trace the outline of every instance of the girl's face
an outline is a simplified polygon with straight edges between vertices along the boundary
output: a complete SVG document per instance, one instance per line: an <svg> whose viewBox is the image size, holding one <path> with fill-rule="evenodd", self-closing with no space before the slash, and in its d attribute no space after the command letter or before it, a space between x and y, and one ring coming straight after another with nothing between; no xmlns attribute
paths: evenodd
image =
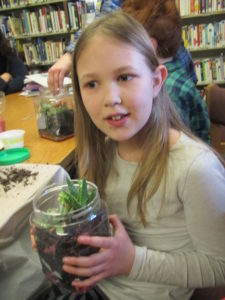
<svg viewBox="0 0 225 300"><path fill-rule="evenodd" d="M121 42L113 38L109 38L104 35L96 34L82 52L77 63L77 71L81 94L84 105L90 117L96 126L110 138L119 142L137 142L140 133L148 120L151 113L153 99L158 93L165 78L163 74L166 73L165 68L161 66L153 73L148 66L143 55L139 53L137 49L127 44Z"/></svg>

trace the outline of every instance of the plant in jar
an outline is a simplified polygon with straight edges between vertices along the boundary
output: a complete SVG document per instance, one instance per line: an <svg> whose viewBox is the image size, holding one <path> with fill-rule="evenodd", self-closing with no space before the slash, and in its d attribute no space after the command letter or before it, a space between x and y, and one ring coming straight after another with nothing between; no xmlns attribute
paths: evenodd
<svg viewBox="0 0 225 300"><path fill-rule="evenodd" d="M40 104L37 115L37 119L40 136L56 140L61 140L67 137L72 136L74 132L74 128L73 124L74 122L74 118L73 109L68 107L67 102L60 99L51 99L51 101L47 101L43 98L40 99Z"/></svg>
<svg viewBox="0 0 225 300"><path fill-rule="evenodd" d="M34 211L31 217L31 222L35 228L35 239L43 271L52 282L62 289L73 289L71 283L76 277L62 271L62 258L65 256L87 256L97 252L100 249L84 245L77 244L77 238L80 234L84 234L100 236L108 236L110 231L106 206L99 196L97 187L92 183L85 180L86 179L72 181L67 178L67 185L49 189L43 193L42 197L34 205ZM82 278L76 278L82 280Z"/></svg>

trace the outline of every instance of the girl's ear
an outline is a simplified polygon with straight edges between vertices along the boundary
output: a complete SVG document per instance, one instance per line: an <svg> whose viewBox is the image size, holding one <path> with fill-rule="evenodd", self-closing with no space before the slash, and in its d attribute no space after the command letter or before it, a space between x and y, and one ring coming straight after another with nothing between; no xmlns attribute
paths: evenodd
<svg viewBox="0 0 225 300"><path fill-rule="evenodd" d="M167 70L165 66L163 65L159 65L156 69L154 73L153 94L153 96L156 97L159 93L161 89L161 88L165 81L167 77Z"/></svg>
<svg viewBox="0 0 225 300"><path fill-rule="evenodd" d="M150 39L155 50L156 53L158 45L158 44L156 39L151 37L150 38Z"/></svg>

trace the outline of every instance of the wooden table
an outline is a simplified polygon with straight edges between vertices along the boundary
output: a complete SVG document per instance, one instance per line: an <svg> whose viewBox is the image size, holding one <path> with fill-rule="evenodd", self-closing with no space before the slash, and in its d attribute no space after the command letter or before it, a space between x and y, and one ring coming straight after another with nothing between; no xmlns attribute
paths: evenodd
<svg viewBox="0 0 225 300"><path fill-rule="evenodd" d="M73 137L63 141L57 142L42 138L39 136L33 101L32 97L28 97L20 96L18 92L15 94L11 94L6 96L6 130L15 129L21 129L25 130L24 142L24 146L30 149L31 157L25 162L29 163L52 164L58 164L65 168L68 172L69 171L74 161L74 155L76 144L75 138Z"/></svg>

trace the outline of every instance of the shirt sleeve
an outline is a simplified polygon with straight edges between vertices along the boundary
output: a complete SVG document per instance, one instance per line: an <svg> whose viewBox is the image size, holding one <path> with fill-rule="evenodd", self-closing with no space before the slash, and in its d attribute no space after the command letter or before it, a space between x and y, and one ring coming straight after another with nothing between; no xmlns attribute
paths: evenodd
<svg viewBox="0 0 225 300"><path fill-rule="evenodd" d="M11 74L12 78L7 84L7 85L5 88L5 93L8 94L17 92L22 90L22 89L24 85L24 79L28 72L22 60L17 56L13 56L13 57L8 58L8 68L7 72Z"/></svg>
<svg viewBox="0 0 225 300"><path fill-rule="evenodd" d="M180 60L182 65L185 69L189 78L192 80L195 85L196 85L198 80L197 77L195 70L194 65L190 52L186 49L184 45L184 41L182 39L182 42L180 48L179 48L175 57L175 58Z"/></svg>
<svg viewBox="0 0 225 300"><path fill-rule="evenodd" d="M0 91L5 91L7 87L7 82L5 82L1 77L0 80Z"/></svg>
<svg viewBox="0 0 225 300"><path fill-rule="evenodd" d="M196 158L193 162L184 178L182 187L178 187L181 200L183 204L186 221L187 231L193 246L189 251L163 252L136 246L136 254L134 263L131 272L129 276L131 279L147 281L160 284L168 284L188 288L221 286L225 286L225 169L213 153L207 153Z"/></svg>
<svg viewBox="0 0 225 300"><path fill-rule="evenodd" d="M208 111L206 103L198 90L189 90L191 94L189 98L190 103L189 120L189 124L190 128L192 131L194 133L203 140L209 144L210 142L209 132L210 128L210 121L208 113Z"/></svg>

